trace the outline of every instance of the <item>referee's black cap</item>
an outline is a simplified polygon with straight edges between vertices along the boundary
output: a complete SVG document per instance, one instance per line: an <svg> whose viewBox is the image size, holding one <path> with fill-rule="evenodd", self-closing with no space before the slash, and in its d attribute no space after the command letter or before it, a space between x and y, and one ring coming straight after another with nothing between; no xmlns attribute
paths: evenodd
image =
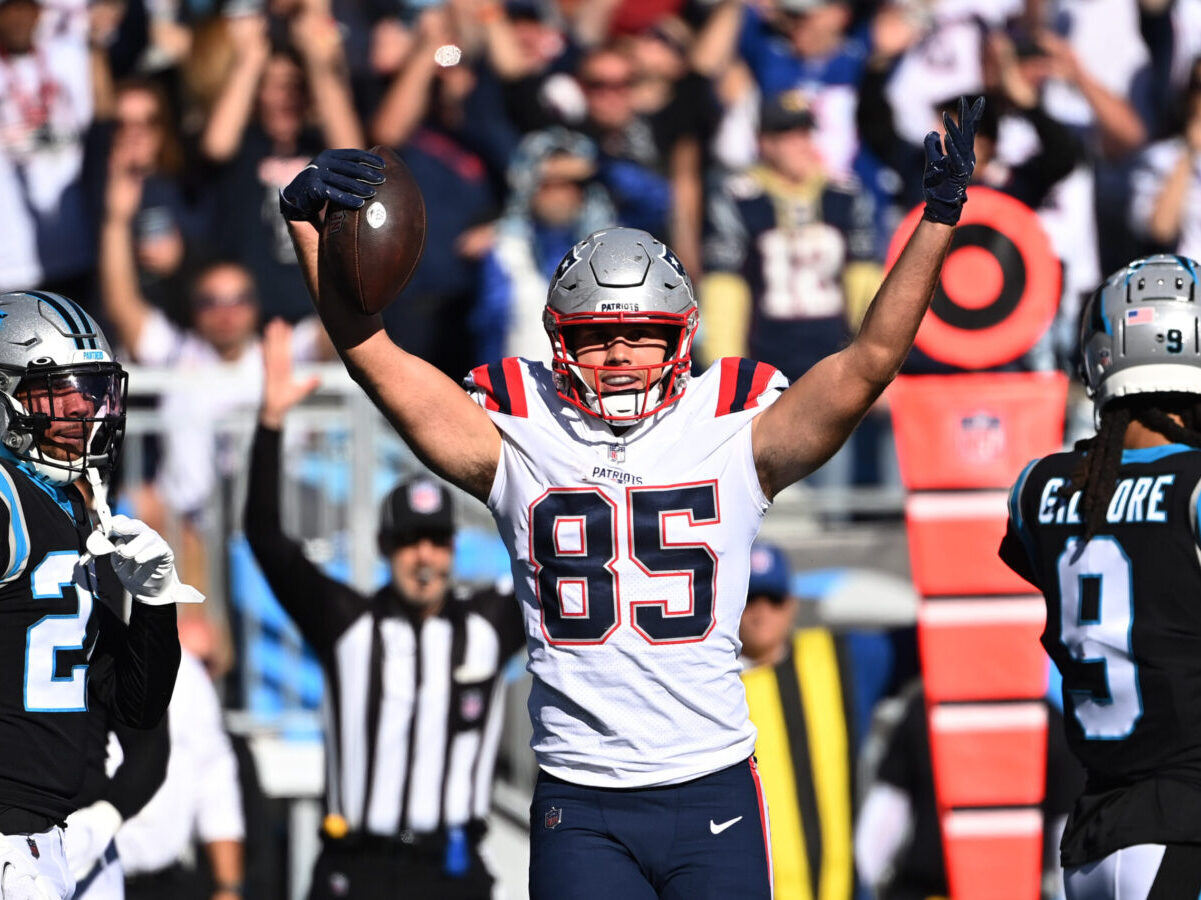
<svg viewBox="0 0 1201 900"><path fill-rule="evenodd" d="M385 498L381 505L378 541L380 553L389 554L399 547L414 543L424 538L447 543L452 542L455 528L451 493L443 483L428 475L419 475L400 482Z"/></svg>

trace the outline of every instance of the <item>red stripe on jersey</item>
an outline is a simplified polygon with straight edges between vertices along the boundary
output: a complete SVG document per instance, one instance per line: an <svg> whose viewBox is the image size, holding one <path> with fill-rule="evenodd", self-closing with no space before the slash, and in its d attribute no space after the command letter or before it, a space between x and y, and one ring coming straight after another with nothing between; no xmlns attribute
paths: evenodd
<svg viewBox="0 0 1201 900"><path fill-rule="evenodd" d="M517 358L511 357L502 360L504 379L509 399L509 414L518 417L528 417L528 412L520 362Z"/></svg>
<svg viewBox="0 0 1201 900"><path fill-rule="evenodd" d="M497 400L487 365L481 365L471 370L471 376L473 383L485 393L485 408L492 411L500 411L500 406Z"/></svg>
<svg viewBox="0 0 1201 900"><path fill-rule="evenodd" d="M756 407L758 399L766 389L777 370L768 364L761 362L757 364L753 377L751 388L744 408Z"/></svg>
<svg viewBox="0 0 1201 900"><path fill-rule="evenodd" d="M774 870L772 862L772 853L770 831L769 814L755 759L753 755L749 760L750 769L757 796L760 816L760 821L763 838L769 878L769 887L774 897Z"/></svg>
<svg viewBox="0 0 1201 900"><path fill-rule="evenodd" d="M719 395L715 416L721 416L731 413L737 390L738 370L741 359L737 357L728 357L720 360Z"/></svg>

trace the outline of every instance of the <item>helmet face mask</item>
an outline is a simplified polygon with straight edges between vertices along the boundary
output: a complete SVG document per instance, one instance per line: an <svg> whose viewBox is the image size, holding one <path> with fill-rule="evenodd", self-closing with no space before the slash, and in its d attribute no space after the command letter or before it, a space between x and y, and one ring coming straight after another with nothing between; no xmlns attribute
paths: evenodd
<svg viewBox="0 0 1201 900"><path fill-rule="evenodd" d="M71 483L92 468L107 476L118 460L125 426L127 375L112 358L110 348L98 326L82 308L63 296L45 292L13 292L0 295L0 443L17 457L28 462L41 477L58 484Z"/></svg>
<svg viewBox="0 0 1201 900"><path fill-rule="evenodd" d="M108 472L116 462L124 432L127 374L115 363L84 364L28 369L13 393L15 402L4 444L24 445L18 455L28 457L44 475L46 469L61 470L62 478L49 477L53 480L74 480L88 468L96 467Z"/></svg>
<svg viewBox="0 0 1201 900"><path fill-rule="evenodd" d="M1201 393L1201 274L1195 261L1183 257L1161 254L1138 259L1109 277L1087 301L1082 312L1080 336L1081 378L1093 399L1097 414L1109 402L1123 396L1141 393Z"/></svg>
<svg viewBox="0 0 1201 900"><path fill-rule="evenodd" d="M629 228L617 228L595 233L574 246L562 260L551 282L543 322L552 346L552 368L560 397L583 411L613 424L632 423L649 417L672 404L685 392L691 368L691 347L699 319L690 279L671 250L646 232ZM579 362L573 333L585 326L612 329L619 337L623 329L666 326L669 337L663 359L650 363L610 365ZM632 389L611 391L596 388L610 372L634 377L636 384Z"/></svg>

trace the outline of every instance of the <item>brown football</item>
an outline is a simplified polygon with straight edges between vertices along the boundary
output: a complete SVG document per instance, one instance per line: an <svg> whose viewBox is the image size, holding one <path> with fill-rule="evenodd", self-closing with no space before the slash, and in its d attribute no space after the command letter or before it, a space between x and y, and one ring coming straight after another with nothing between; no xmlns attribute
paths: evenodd
<svg viewBox="0 0 1201 900"><path fill-rule="evenodd" d="M369 151L385 159L384 182L375 188L377 194L358 209L334 208L327 211L321 234L320 251L323 257L323 276L334 279L343 295L363 312L372 315L380 312L396 299L410 279L422 255L426 234L426 211L421 191L407 166L392 149L376 145Z"/></svg>

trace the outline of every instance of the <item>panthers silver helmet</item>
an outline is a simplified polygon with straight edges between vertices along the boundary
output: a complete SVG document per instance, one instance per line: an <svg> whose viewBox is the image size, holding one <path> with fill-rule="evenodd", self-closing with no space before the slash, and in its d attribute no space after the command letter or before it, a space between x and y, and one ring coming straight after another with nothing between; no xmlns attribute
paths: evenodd
<svg viewBox="0 0 1201 900"><path fill-rule="evenodd" d="M1110 276L1087 301L1081 318L1082 377L1098 411L1113 399L1137 393L1166 392L1201 393L1201 294L1197 262L1185 257L1162 254L1137 259Z"/></svg>
<svg viewBox="0 0 1201 900"><path fill-rule="evenodd" d="M113 359L110 345L92 317L73 301L54 292L20 291L0 294L0 441L7 450L30 463L38 474L60 485L74 481L92 467L106 474L116 462L124 432L127 375Z"/></svg>
<svg viewBox="0 0 1201 900"><path fill-rule="evenodd" d="M687 385L691 366L690 353L698 322L698 310L691 281L674 252L650 234L638 229L619 227L596 232L570 248L551 279L543 322L552 345L552 367L559 396L582 410L612 423L633 422L652 415L681 397ZM582 365L576 358L570 338L563 333L578 326L633 325L671 326L677 329L675 340L670 342L664 362L648 366ZM603 374L618 370L627 375L634 369L645 372L636 389L597 392L584 377L585 370L591 370L593 384L600 384Z"/></svg>

